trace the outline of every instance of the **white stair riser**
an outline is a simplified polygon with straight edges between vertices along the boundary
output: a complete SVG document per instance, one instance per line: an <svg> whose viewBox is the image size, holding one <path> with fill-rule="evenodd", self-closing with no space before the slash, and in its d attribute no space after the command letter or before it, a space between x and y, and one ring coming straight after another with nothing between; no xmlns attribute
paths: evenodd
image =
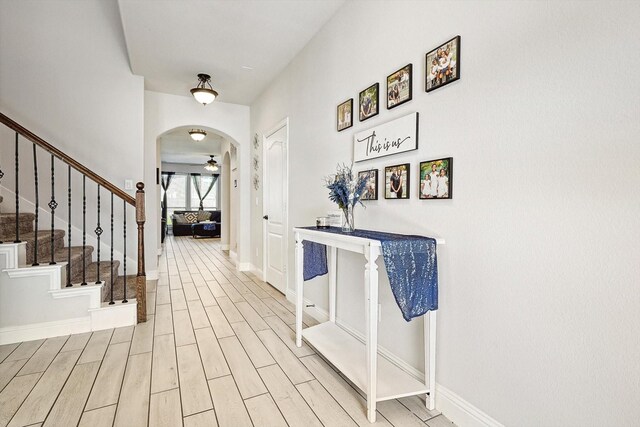
<svg viewBox="0 0 640 427"><path fill-rule="evenodd" d="M136 305L135 298L126 304L119 303L111 305L101 303L102 285L91 284L86 286L64 287L65 280L66 262L53 265L45 265L34 267L5 268L0 271L0 345L9 343L132 325L136 324ZM6 258L19 257L17 246Z"/></svg>

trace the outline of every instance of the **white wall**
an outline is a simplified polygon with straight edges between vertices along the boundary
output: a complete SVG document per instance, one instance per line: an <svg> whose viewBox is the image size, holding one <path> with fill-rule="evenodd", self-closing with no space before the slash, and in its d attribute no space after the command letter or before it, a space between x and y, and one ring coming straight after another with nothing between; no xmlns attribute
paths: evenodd
<svg viewBox="0 0 640 427"><path fill-rule="evenodd" d="M635 49L640 43L639 2L360 2L347 2L251 107L251 130L262 134L287 115L290 119L290 225L313 224L313 218L333 208L320 179L334 170L336 163L351 161L353 133L418 110L420 114L420 150L356 165L361 169L411 162L413 184L409 201L378 200L356 210L356 227L436 236L446 239L446 246L439 248L440 285L438 383L505 425L532 426L568 426L635 425L640 417L637 395L640 383L640 271L639 254L640 178L640 118L640 60ZM414 65L413 101L390 111L382 100L380 115L341 133L335 131L337 105L377 81L384 95L386 75L410 62ZM383 310L381 343L415 367L420 369L420 324L402 321L385 282L381 284ZM424 92L425 53L458 34L462 35L461 80L428 94ZM417 200L417 169L420 161L447 156L454 157L454 200ZM362 270L346 268L355 258L342 255L339 260L342 283L338 316L355 329L363 330ZM326 278L320 278L306 285L305 296L326 308ZM252 246L262 250L262 205L252 206ZM261 268L262 253L252 254L252 263Z"/></svg>
<svg viewBox="0 0 640 427"><path fill-rule="evenodd" d="M197 102L190 96L179 96L145 91L144 141L145 165L144 175L147 183L155 182L155 172L157 165L157 150L158 138L164 133L177 127L186 126L201 126L212 129L229 141L234 141L238 149L240 166L238 170L239 205L238 214L240 223L248 224L250 220L249 192L240 190L249 186L249 128L250 122L248 106L215 102L205 107ZM157 251L161 249L160 238L160 194L158 185L153 193L150 189L147 193L147 231L145 237L149 248L156 248L148 251L146 255L147 270L152 270L157 264ZM239 231L239 261L247 264L249 257L250 234L246 226Z"/></svg>
<svg viewBox="0 0 640 427"><path fill-rule="evenodd" d="M0 19L0 111L116 185L123 189L125 178L135 182L143 180L143 78L131 74L125 47L117 3L95 0L82 1L64 0L46 2L26 0L2 0ZM20 154L24 161L21 173L21 194L33 201L33 167L30 163L31 143L22 140ZM67 165L56 162L56 197L60 206L56 214L66 220ZM13 149L11 133L1 130L0 158L7 174L1 183L13 189L13 174L6 168ZM49 196L47 176L50 158L39 150L41 206L45 205ZM87 219L95 218L96 185L87 180ZM80 175L73 178L73 199L77 209L81 206ZM121 225L121 202L116 198L115 213L117 230ZM103 190L103 229L108 220L107 195ZM135 224L129 207L128 236L135 236ZM116 251L123 245L119 229L115 234ZM129 239L129 254L135 254L136 240ZM76 215L72 221L75 228L81 227L81 215ZM129 263L128 274L135 270L135 263ZM96 225L89 221L88 229L92 231ZM103 242L108 241L108 233L104 232ZM4 212L11 208L5 200Z"/></svg>
<svg viewBox="0 0 640 427"><path fill-rule="evenodd" d="M105 177L124 188L124 179L142 180L143 90L143 78L131 74L124 45L117 3L97 0L44 2L23 0L17 1L3 1L0 19L0 107L4 113ZM108 160L117 161L120 167L114 168Z"/></svg>

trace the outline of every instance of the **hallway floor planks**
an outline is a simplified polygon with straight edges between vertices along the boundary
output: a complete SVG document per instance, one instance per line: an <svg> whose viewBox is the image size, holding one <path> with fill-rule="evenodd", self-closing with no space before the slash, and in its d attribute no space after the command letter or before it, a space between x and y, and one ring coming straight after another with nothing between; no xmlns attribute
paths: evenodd
<svg viewBox="0 0 640 427"><path fill-rule="evenodd" d="M159 281L148 281L148 322L137 326L0 346L0 427L51 426L120 426L124 427L167 426L273 427L278 426L417 426L442 427L454 425L442 415L426 410L422 399L414 397L378 403L378 421L374 424L367 423L364 396L307 345L297 349L294 343L294 307L281 293L251 274L238 272L216 240L168 236L160 263ZM315 320L305 315L305 323L314 324Z"/></svg>

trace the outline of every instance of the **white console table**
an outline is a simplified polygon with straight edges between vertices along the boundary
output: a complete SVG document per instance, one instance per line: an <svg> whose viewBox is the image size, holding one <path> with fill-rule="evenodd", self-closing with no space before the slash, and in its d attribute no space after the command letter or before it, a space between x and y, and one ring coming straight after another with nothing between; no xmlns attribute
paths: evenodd
<svg viewBox="0 0 640 427"><path fill-rule="evenodd" d="M425 382L421 382L383 357L378 357L378 273L376 261L381 254L381 243L377 240L302 228L294 228L296 244L296 346L301 347L303 337L359 388L367 394L367 418L372 423L376 421L376 402L414 395L430 393L426 403L427 408L433 410L435 406L436 326L436 311L430 311L424 317L425 367ZM336 324L337 248L363 254L367 261L364 272L365 307L366 319L366 337L365 344ZM302 330L302 317L304 304L303 291L303 244L305 240L327 245L328 251L329 307L329 321ZM444 240L436 239L437 244L443 244Z"/></svg>

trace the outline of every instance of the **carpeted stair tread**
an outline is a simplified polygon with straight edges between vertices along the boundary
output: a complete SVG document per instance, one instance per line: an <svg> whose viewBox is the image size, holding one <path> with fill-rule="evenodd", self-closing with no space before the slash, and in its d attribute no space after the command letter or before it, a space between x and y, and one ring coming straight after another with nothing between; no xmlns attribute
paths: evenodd
<svg viewBox="0 0 640 427"><path fill-rule="evenodd" d="M98 263L96 262L92 262L86 265L85 276L86 283L95 283L98 277L97 271ZM108 283L111 278L111 266L110 261L101 261L99 265L100 280ZM71 275L71 283L82 283L82 270L80 270ZM113 265L114 280L117 278L120 261L114 260Z"/></svg>
<svg viewBox="0 0 640 427"><path fill-rule="evenodd" d="M15 224L15 213L14 212L10 213L0 213L0 225L9 224ZM20 221L35 221L35 214L27 212L21 212L18 216Z"/></svg>
<svg viewBox="0 0 640 427"><path fill-rule="evenodd" d="M29 231L31 232L20 233L20 241L33 242L36 235L34 231ZM50 243L50 229L40 229L37 234L38 236L38 240L42 240L47 239ZM0 236L0 240L7 242L15 240L15 229L10 232L6 234ZM54 238L64 237L67 231L54 229Z"/></svg>
<svg viewBox="0 0 640 427"><path fill-rule="evenodd" d="M15 236L16 223L15 220L16 218L15 213L2 213L0 216L0 236L10 235ZM18 217L18 227L21 234L24 233L32 232L34 228L34 221L35 215L31 213L20 213Z"/></svg>
<svg viewBox="0 0 640 427"><path fill-rule="evenodd" d="M51 234L50 230L39 230L37 234L38 238L38 258L43 257L50 257L51 249ZM26 264L30 266L33 262L35 240L36 235L33 231L28 233L20 234L20 241L26 242ZM53 247L54 251L61 249L65 246L64 238L66 234L64 230L54 230L53 237L54 238ZM0 241L9 242L13 242L15 239L15 232L7 236L0 237Z"/></svg>
<svg viewBox="0 0 640 427"><path fill-rule="evenodd" d="M58 249L54 252L54 262L69 262L69 253L67 247L62 247L64 248ZM71 246L71 262L73 265L76 261L81 262L83 255L83 246ZM50 255L46 256L42 255L38 252L38 262L41 264L48 264L51 260ZM90 257L93 252L93 246L85 246L84 254L85 258ZM90 259L86 264L87 265L91 263Z"/></svg>
<svg viewBox="0 0 640 427"><path fill-rule="evenodd" d="M124 276L119 276L114 284L114 301L120 301L123 299L124 291ZM127 298L128 300L132 299L136 297L136 275L127 275ZM106 294L106 299L103 299L103 301L109 301L111 297L108 290Z"/></svg>

